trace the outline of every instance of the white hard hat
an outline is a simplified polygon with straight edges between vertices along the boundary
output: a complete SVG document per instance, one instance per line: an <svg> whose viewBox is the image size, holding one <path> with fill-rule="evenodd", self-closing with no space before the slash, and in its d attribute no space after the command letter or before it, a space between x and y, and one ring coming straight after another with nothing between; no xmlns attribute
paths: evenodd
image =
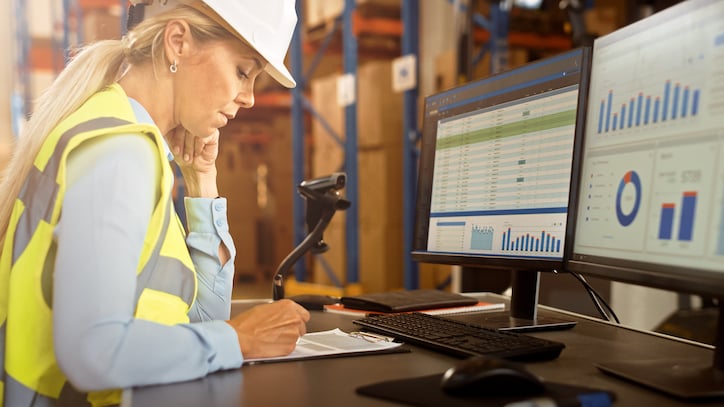
<svg viewBox="0 0 724 407"><path fill-rule="evenodd" d="M130 0L134 4L146 4L144 14L146 18L170 9L179 4L186 4L199 10L251 45L268 63L265 70L276 80L285 87L295 87L296 83L291 74L284 64L284 60L296 25L297 19L295 7L295 0Z"/></svg>

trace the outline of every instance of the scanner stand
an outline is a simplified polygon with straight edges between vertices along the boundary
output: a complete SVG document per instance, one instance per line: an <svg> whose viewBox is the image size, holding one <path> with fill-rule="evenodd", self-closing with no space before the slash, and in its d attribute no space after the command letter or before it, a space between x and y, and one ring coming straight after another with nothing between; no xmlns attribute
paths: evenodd
<svg viewBox="0 0 724 407"><path fill-rule="evenodd" d="M350 202L340 196L337 190L343 187L345 178L343 173L336 173L331 176L337 180L332 186L327 185L321 190L313 186L320 185L316 180L306 181L298 186L298 191L307 201L307 214L306 219L307 227L313 226L310 233L292 251L280 264L273 279L273 300L279 300L284 298L284 278L298 260L308 252L321 253L328 250L328 246L323 239L323 233L337 210L345 210L350 206ZM337 302L336 298L320 295L302 295L290 298L296 299L298 303L308 309L322 309L324 305Z"/></svg>

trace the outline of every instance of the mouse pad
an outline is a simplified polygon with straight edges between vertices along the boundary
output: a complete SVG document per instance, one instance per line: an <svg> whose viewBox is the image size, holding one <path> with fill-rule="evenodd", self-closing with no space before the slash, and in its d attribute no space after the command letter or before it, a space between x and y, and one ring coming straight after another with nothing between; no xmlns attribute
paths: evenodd
<svg viewBox="0 0 724 407"><path fill-rule="evenodd" d="M429 407L449 406L453 407L476 406L504 406L509 403L541 397L547 397L555 400L557 406L590 406L603 407L612 405L616 396L611 392L603 390L550 382L545 382L545 393L533 396L487 396L481 395L455 396L445 393L440 387L441 374L434 375L376 383L356 388L357 393L364 395L416 406Z"/></svg>

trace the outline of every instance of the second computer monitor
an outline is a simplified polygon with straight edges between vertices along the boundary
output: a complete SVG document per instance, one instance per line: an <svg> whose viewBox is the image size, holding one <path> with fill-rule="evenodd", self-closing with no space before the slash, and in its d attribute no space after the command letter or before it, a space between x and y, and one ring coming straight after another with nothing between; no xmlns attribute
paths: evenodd
<svg viewBox="0 0 724 407"><path fill-rule="evenodd" d="M590 92L581 158L581 172L577 216L570 222L576 224L573 248L567 268L573 272L674 291L704 295L718 299L719 310L714 351L710 360L676 359L675 355L653 354L642 360L605 360L599 366L602 370L683 398L724 397L724 2L720 0L689 0L594 40Z"/></svg>
<svg viewBox="0 0 724 407"><path fill-rule="evenodd" d="M559 270L568 250L565 243L570 232L568 217L572 180L577 181L573 163L577 151L575 135L582 126L580 107L584 105L589 67L588 49L577 49L430 96L425 101L413 259L424 262L467 265L484 269L503 268L514 272L513 281L534 281L535 287L513 294L511 308L521 305L523 315L534 318L537 299L537 272Z"/></svg>

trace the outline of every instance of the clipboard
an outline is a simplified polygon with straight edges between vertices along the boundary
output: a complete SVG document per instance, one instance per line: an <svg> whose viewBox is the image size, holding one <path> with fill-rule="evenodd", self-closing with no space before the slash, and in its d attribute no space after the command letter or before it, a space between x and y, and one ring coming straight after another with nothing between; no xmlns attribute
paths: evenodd
<svg viewBox="0 0 724 407"><path fill-rule="evenodd" d="M308 333L298 339L295 350L288 355L276 357L244 359L243 365L251 365L265 363L293 361L311 359L329 358L409 352L400 342L393 342L391 338L376 334L365 332L355 332L347 333L337 328L332 330Z"/></svg>

